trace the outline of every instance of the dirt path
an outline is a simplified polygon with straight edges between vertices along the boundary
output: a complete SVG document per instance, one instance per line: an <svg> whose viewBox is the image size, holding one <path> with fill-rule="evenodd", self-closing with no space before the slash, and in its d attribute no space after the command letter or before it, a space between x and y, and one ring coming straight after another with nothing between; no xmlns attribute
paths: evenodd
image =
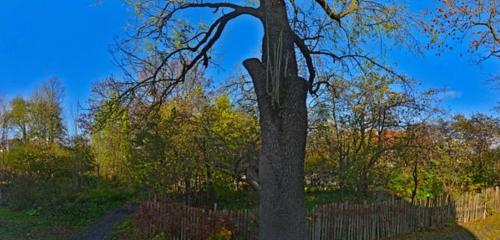
<svg viewBox="0 0 500 240"><path fill-rule="evenodd" d="M128 205L114 210L94 224L89 227L84 231L72 239L77 240L104 240L108 234L112 231L114 227L122 222L134 213L135 206L131 205Z"/></svg>

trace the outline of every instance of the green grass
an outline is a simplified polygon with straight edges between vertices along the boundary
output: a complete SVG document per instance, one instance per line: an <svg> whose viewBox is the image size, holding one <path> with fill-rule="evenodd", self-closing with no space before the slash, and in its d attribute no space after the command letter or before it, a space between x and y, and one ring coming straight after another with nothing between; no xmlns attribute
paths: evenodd
<svg viewBox="0 0 500 240"><path fill-rule="evenodd" d="M115 208L122 206L131 200L131 194L127 191L113 184L101 182L93 186L88 188L69 197L59 199L55 202L43 208L39 207L35 209L21 210L13 210L13 208L4 207L0 207L0 240L38 239L45 240L72 239L70 237L96 221L110 211Z"/></svg>
<svg viewBox="0 0 500 240"><path fill-rule="evenodd" d="M130 240L135 239L136 234L137 235L136 231L137 231L133 224L132 219L131 217L115 227L108 237L107 240Z"/></svg>
<svg viewBox="0 0 500 240"><path fill-rule="evenodd" d="M111 210L124 205L131 200L131 194L125 190L113 185L107 184L99 184L99 185L81 192L76 195L74 199L64 199L58 204L44 211L46 212L59 221L78 226L85 226L93 223Z"/></svg>
<svg viewBox="0 0 500 240"><path fill-rule="evenodd" d="M32 211L14 211L4 207L0 207L0 239L5 240L50 240L69 239L76 233L82 229L82 227L72 226L60 222L56 222L50 218L39 215Z"/></svg>
<svg viewBox="0 0 500 240"><path fill-rule="evenodd" d="M477 239L486 240L496 240L500 239L500 214L496 215L492 216L482 221L474 222L466 224L465 223L462 227L464 228L476 236Z"/></svg>
<svg viewBox="0 0 500 240"><path fill-rule="evenodd" d="M336 191L316 191L312 192L306 192L306 197L305 195L306 201L306 207L311 210L314 206L319 205L330 203L338 202L342 201L342 195L340 192Z"/></svg>
<svg viewBox="0 0 500 240"><path fill-rule="evenodd" d="M500 239L500 214L488 217L484 220L458 225L454 224L443 229L422 232L409 234L400 236L393 238L389 238L392 240L450 240L458 239L469 240L496 240Z"/></svg>

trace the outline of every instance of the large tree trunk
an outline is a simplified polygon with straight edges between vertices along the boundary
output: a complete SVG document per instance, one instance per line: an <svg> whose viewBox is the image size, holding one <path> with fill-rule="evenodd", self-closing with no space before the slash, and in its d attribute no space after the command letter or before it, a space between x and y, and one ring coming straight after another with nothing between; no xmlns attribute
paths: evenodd
<svg viewBox="0 0 500 240"><path fill-rule="evenodd" d="M306 239L306 213L304 201L304 164L307 129L307 111L306 107L307 87L306 81L298 76L297 64L295 56L293 39L287 16L286 9L282 0L261 1L262 7L266 14L265 31L262 62L257 59L248 59L244 63L252 78L258 102L261 128L262 149L259 158L259 183L260 189L259 212L259 239L269 240L273 239L302 240ZM279 86L275 85L280 84L278 94L274 91ZM282 71L279 75L275 73Z"/></svg>

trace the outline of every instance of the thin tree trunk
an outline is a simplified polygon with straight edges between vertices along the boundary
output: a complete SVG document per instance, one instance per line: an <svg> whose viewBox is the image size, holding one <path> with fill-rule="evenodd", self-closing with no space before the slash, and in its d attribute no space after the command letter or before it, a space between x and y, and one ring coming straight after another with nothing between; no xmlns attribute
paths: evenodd
<svg viewBox="0 0 500 240"><path fill-rule="evenodd" d="M27 128L24 124L22 127L22 134L23 144L27 144L28 143L27 136Z"/></svg>
<svg viewBox="0 0 500 240"><path fill-rule="evenodd" d="M192 191L190 179L188 177L184 177L184 200L186 205L191 206L192 202Z"/></svg>
<svg viewBox="0 0 500 240"><path fill-rule="evenodd" d="M363 171L360 176L357 183L357 192L365 196L368 194L368 187L369 183L368 174L369 170L363 170Z"/></svg>
<svg viewBox="0 0 500 240"><path fill-rule="evenodd" d="M206 206L210 206L211 207L215 204L216 200L215 191L213 183L212 171L210 165L206 162L205 163L205 164L207 180L205 184L206 184L206 200L205 202ZM206 160L205 161L209 161L207 160Z"/></svg>
<svg viewBox="0 0 500 240"><path fill-rule="evenodd" d="M306 81L298 76L297 64L295 56L292 32L289 25L284 1L278 0L261 1L262 7L266 14L264 23L265 31L262 62L257 59L248 59L244 63L252 78L258 102L260 118L262 146L259 158L259 183L260 189L259 212L259 239L269 240L273 239L302 240L306 239L306 226L304 196L304 164L307 129L307 111L306 107L307 87ZM277 88L276 84L280 84L278 93L269 94L269 85L273 91ZM284 70L279 75L276 69ZM278 79L272 78L278 75Z"/></svg>
<svg viewBox="0 0 500 240"><path fill-rule="evenodd" d="M412 191L411 202L414 203L417 192L418 186L418 160L415 160L414 167L412 174L414 186Z"/></svg>

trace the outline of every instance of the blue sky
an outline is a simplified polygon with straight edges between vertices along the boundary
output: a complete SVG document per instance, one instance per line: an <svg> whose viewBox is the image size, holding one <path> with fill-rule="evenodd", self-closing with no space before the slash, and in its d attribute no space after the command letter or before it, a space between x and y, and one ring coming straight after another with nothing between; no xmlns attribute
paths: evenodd
<svg viewBox="0 0 500 240"><path fill-rule="evenodd" d="M110 52L116 38L122 37L126 30L126 23L132 14L120 0L105 0L96 5L97 0L3 0L0 10L0 94L9 98L18 95L28 96L35 87L51 76L59 77L66 89L65 115L69 119L78 101L84 103L87 99L92 84L110 75L120 75L121 71L113 62ZM479 112L491 113L491 109L500 101L500 90L495 90L487 80L494 74L500 74L500 60L487 61L481 65L473 64L471 56L460 57L459 53L464 52L464 48L457 46L455 51L446 53L439 57L430 52L418 57L408 51L396 51L391 62L397 62L399 70L418 79L427 87L444 88L449 89L442 106L456 113L462 112L468 114ZM241 70L241 62L244 58L258 55L261 31L249 18L242 18L230 24L217 47L217 55L223 68L209 71L212 77L222 79Z"/></svg>
<svg viewBox="0 0 500 240"><path fill-rule="evenodd" d="M120 70L114 64L108 52L115 38L124 31L126 14L124 6L118 1L109 0L104 4L95 7L92 0L67 1L63 0L46 0L42 1L32 0L25 1L11 0L2 1L0 13L0 94L8 99L18 95L29 96L34 89L51 76L59 78L66 89L65 106L65 116L70 126L71 119L75 114L77 103L86 101L92 83Z"/></svg>

